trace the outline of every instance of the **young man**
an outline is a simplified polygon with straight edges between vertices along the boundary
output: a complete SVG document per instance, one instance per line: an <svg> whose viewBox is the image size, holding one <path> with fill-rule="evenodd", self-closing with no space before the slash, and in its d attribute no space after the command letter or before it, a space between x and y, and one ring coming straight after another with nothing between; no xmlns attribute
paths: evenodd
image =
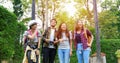
<svg viewBox="0 0 120 63"><path fill-rule="evenodd" d="M43 35L43 41L44 39L43 46L43 63L54 63L54 61L56 54L57 45L55 44L56 38L56 32L57 32L55 27L57 23L56 19L51 19L50 22L50 27L48 27L45 31Z"/></svg>

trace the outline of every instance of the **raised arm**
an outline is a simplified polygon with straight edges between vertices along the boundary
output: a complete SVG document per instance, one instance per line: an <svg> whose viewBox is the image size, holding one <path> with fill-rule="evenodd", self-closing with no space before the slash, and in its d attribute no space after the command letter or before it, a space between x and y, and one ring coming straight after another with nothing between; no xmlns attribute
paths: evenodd
<svg viewBox="0 0 120 63"><path fill-rule="evenodd" d="M28 38L32 40L32 38L33 40L36 35L38 30L36 29L34 33L33 34L29 34L28 37Z"/></svg>

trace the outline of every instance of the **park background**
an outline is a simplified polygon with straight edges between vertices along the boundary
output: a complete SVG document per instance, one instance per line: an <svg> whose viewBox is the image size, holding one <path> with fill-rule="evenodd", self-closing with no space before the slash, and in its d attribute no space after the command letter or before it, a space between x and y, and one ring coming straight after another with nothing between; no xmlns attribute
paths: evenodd
<svg viewBox="0 0 120 63"><path fill-rule="evenodd" d="M32 0L0 0L0 61L5 60L9 61L9 63L21 63L24 55L23 47L20 42L21 42L22 35L27 28L27 23L31 20L32 4ZM93 1L91 0L35 0L35 7L36 5L35 12L35 17L37 22L38 20L39 25L38 25L41 32L44 31L45 28L49 26L49 23L50 19L55 18L56 18L57 22L57 27L58 27L60 23L65 22L67 23L69 30L73 30L74 28L74 24L77 19L81 19L84 20L85 24L88 29L90 29L94 36L96 36L95 33L95 25L93 7ZM106 54L106 57L107 63L117 63L117 58L115 53L119 48L120 50L120 0L97 0L97 4L98 14L99 26L100 34L101 52L102 52ZM76 55L75 50L73 50L73 54L71 58L70 63L77 63L77 59ZM96 52L96 38L94 38L94 41L92 47L91 55ZM58 63L59 63L57 56L55 62Z"/></svg>

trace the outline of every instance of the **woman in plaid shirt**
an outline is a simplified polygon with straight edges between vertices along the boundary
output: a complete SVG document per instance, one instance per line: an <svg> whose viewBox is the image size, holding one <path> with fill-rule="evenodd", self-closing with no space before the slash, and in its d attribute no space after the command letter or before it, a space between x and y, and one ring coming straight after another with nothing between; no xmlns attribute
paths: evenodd
<svg viewBox="0 0 120 63"><path fill-rule="evenodd" d="M73 32L74 45L76 49L77 59L78 57L78 63L89 63L89 57L91 49L90 48L92 44L93 38L93 37L92 33L87 29L86 29L82 20L78 20L76 23L74 33Z"/></svg>

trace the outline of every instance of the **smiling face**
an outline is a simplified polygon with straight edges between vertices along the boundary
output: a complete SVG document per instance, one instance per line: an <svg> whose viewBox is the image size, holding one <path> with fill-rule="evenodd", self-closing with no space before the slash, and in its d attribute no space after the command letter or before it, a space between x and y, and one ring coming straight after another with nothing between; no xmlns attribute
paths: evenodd
<svg viewBox="0 0 120 63"><path fill-rule="evenodd" d="M80 20L76 22L75 31L78 31L83 29L84 28L84 24L82 20Z"/></svg>
<svg viewBox="0 0 120 63"><path fill-rule="evenodd" d="M37 23L35 23L31 25L30 28L30 29L35 30L37 27Z"/></svg>
<svg viewBox="0 0 120 63"><path fill-rule="evenodd" d="M83 24L83 22L82 21L78 21L77 25L78 25L79 28L82 28Z"/></svg>
<svg viewBox="0 0 120 63"><path fill-rule="evenodd" d="M53 19L50 21L51 27L55 27L57 23L56 24L56 20Z"/></svg>
<svg viewBox="0 0 120 63"><path fill-rule="evenodd" d="M37 28L37 24L36 24L32 26L32 29L36 29Z"/></svg>
<svg viewBox="0 0 120 63"><path fill-rule="evenodd" d="M67 27L67 24L65 23L61 23L58 29L57 36L57 38L61 38L62 37L62 33L65 33L66 37L69 37L69 31Z"/></svg>
<svg viewBox="0 0 120 63"><path fill-rule="evenodd" d="M64 22L61 26L61 30L64 31L66 31L67 27L67 26Z"/></svg>

